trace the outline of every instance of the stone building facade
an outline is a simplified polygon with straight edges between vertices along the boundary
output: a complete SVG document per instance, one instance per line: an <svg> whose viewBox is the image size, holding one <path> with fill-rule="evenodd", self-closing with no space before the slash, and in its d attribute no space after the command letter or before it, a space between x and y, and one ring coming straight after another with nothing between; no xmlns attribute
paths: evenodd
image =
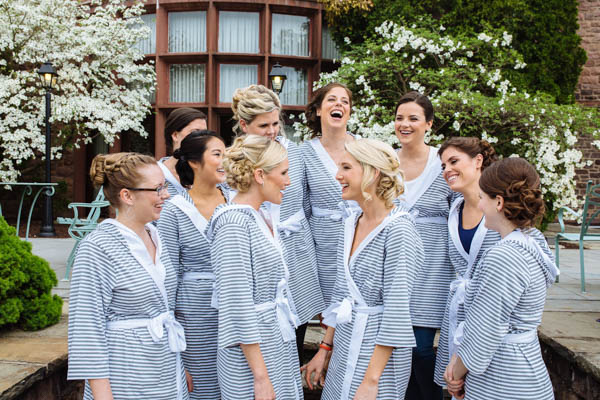
<svg viewBox="0 0 600 400"><path fill-rule="evenodd" d="M580 28L578 32L582 39L582 46L587 53L588 59L583 69L576 92L576 98L578 102L584 105L592 107L600 107L600 0L579 0L579 22ZM583 137L579 139L578 147L583 153L585 159L593 161L592 166L577 170L578 194L582 199L585 194L585 189L587 181L591 179L597 184L600 183L600 149L592 145L592 139Z"/></svg>

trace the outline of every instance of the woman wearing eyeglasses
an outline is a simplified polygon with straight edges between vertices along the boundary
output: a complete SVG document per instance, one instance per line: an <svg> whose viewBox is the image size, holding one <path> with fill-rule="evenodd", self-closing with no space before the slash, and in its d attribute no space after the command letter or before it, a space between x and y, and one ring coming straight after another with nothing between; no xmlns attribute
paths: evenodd
<svg viewBox="0 0 600 400"><path fill-rule="evenodd" d="M164 176L153 157L133 153L118 153L95 156L89 173L95 186L102 186L107 199L118 211L118 218L104 221L80 243L74 264L70 293L68 340L69 346L69 361L68 380L86 380L84 399L179 399L189 399L184 370L180 355L186 346L183 328L175 319L173 314L177 284L176 272L156 229L150 222L158 218L168 194Z"/></svg>
<svg viewBox="0 0 600 400"><path fill-rule="evenodd" d="M187 348L182 354L185 367L192 377L193 389L190 393L190 399L220 399L220 393L216 368L218 324L216 304L211 304L215 277L211 261L210 246L205 234L206 227L216 207L228 201L229 191L223 184L225 177L223 166L223 158L225 147L223 140L214 131L202 130L193 132L183 139L179 148L173 153L177 162L176 169L182 185L190 187L189 191L172 197L165 205L157 226L170 255L173 265L178 272L179 282L175 312L176 318L185 329Z"/></svg>

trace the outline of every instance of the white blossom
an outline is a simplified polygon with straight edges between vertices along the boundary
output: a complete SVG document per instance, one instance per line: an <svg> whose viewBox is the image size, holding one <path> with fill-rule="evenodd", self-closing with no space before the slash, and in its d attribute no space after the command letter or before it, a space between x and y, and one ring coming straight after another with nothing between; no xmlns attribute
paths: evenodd
<svg viewBox="0 0 600 400"><path fill-rule="evenodd" d="M144 57L135 45L151 32L138 17L143 11L143 4L128 5L119 0L82 2L77 0L39 0L33 1L3 0L0 15L0 53L4 54L0 76L0 145L3 158L0 164L0 181L17 180L19 166L25 161L43 154L45 149L45 136L40 134L44 125L44 89L40 86L36 70L44 62L51 61L58 73L58 84L52 96L52 125L63 129L58 132L58 138L76 137L73 144L78 147L80 141L89 144L92 135L99 134L109 145L123 132L128 131L146 136L143 122L150 109L149 99L155 84L155 73L152 65L139 63ZM61 158L62 145L51 148L52 158Z"/></svg>

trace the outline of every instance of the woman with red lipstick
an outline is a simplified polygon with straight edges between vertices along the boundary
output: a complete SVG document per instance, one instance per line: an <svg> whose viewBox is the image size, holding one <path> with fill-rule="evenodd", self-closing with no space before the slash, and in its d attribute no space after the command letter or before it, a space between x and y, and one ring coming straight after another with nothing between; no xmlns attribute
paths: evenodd
<svg viewBox="0 0 600 400"><path fill-rule="evenodd" d="M391 146L375 140L363 139L346 143L347 154L341 157L337 178L342 188L342 199L357 201L363 211L350 214L344 221L344 233L339 243L338 270L331 305L322 315L328 327L320 349L311 362L304 367L308 384L312 387L321 377L328 351L333 350L325 381L322 399L327 400L349 399L360 400L403 400L411 371L411 348L416 346L410 318L409 304L410 292L416 273L422 266L424 258L423 247L416 230L413 218L403 206L395 204L395 200L402 191L401 174L397 157Z"/></svg>
<svg viewBox="0 0 600 400"><path fill-rule="evenodd" d="M315 92L305 111L308 126L313 132L312 139L304 142L301 147L306 177L306 191L304 209L309 222L315 243L319 280L326 305L329 305L336 275L336 262L338 250L338 240L343 234L343 218L351 209L359 207L356 202L342 200L340 183L335 178L340 160L345 153L345 144L355 139L347 131L347 123L351 112L352 94L345 86L339 83L330 83Z"/></svg>
<svg viewBox="0 0 600 400"><path fill-rule="evenodd" d="M177 400L188 399L184 369L179 353L186 348L183 327L173 318L177 285L177 275L157 230L150 222L159 218L165 200L169 197L164 176L153 157L132 153L97 155L92 162L90 176L95 185L102 186L107 199L118 211L118 218L105 220L81 242L75 259L71 284L69 311L69 363L68 380L81 379L86 381L84 399L151 399Z"/></svg>
<svg viewBox="0 0 600 400"><path fill-rule="evenodd" d="M174 156L177 160L176 169L182 185L191 188L186 192L173 196L166 204L158 221L157 227L169 252L173 264L178 272L179 283L177 293L175 316L185 329L187 347L182 356L186 370L190 373L194 386L189 399L220 399L220 393L216 368L218 323L216 309L211 305L215 280L210 254L210 245L205 234L206 227L216 207L229 201L229 189L224 185L225 177L223 162L225 147L223 140L213 131L204 130L192 132L182 140L180 147L175 151Z"/></svg>
<svg viewBox="0 0 600 400"><path fill-rule="evenodd" d="M416 214L417 229L423 242L426 258L424 266L416 280L411 299L411 316L417 345L413 352L412 373L406 396L408 400L442 400L442 389L433 380L435 361L433 343L436 332L441 326L450 284L454 277L448 256L448 244L447 221L452 193L442 175L441 165L436 148L429 146L425 143L426 132L431 129L434 115L433 107L428 97L417 92L409 92L400 99L396 108L395 123L395 132L400 142L401 148L398 152L401 168L404 173L405 190L402 199L411 212Z"/></svg>
<svg viewBox="0 0 600 400"><path fill-rule="evenodd" d="M449 242L449 255L452 266L458 277L452 282L439 338L434 377L436 383L441 386L446 384L443 377L445 369L455 351L455 333L458 326L464 319L464 295L471 275L478 261L486 251L500 240L500 235L485 226L485 218L482 211L478 208L479 198L479 180L483 171L498 159L494 149L487 141L474 137L452 137L443 143L438 153L441 159L444 178L452 190L459 194L451 205L448 222Z"/></svg>
<svg viewBox="0 0 600 400"><path fill-rule="evenodd" d="M289 175L291 184L286 188L281 205L270 203L264 203L261 209L268 214L279 232L284 246L285 259L290 272L289 284L301 325L296 329L296 336L299 358L302 359L304 339L308 321L326 308L319 283L314 242L310 227L304 213L303 204L305 192L305 172L300 150L297 145L282 135L281 108L280 100L274 92L261 85L252 85L243 89L237 89L233 96L232 107L234 114L233 119L237 121L234 130L238 135L245 134L264 136L277 141L287 149L289 164Z"/></svg>
<svg viewBox="0 0 600 400"><path fill-rule="evenodd" d="M226 150L224 165L229 186L238 192L230 204L218 206L209 224L207 235L211 243L211 257L216 277L216 290L218 301L218 342L217 367L222 399L241 400L266 399L302 399L303 395L294 329L299 323L288 284L289 274L284 257L280 234L259 211L265 201L280 205L289 184L287 152L283 146L276 141L256 135L248 135L236 138L232 146Z"/></svg>

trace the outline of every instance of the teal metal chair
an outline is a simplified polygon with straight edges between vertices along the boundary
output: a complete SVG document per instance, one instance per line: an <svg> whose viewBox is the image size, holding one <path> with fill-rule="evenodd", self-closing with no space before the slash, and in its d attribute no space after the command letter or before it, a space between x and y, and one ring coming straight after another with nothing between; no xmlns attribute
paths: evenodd
<svg viewBox="0 0 600 400"><path fill-rule="evenodd" d="M600 233L588 233L591 224L600 214L600 184L594 185L592 180L589 180L586 187L586 192L584 206L582 213L578 213L567 207L560 207L558 214L558 219L561 231L556 235L555 242L556 265L559 267L559 242L564 241L579 242L580 267L581 281L581 292L585 293L585 276L584 253L584 241L600 241ZM566 233L563 219L563 215L565 211L574 216L582 221L579 233ZM594 206L597 208L594 213L590 209Z"/></svg>
<svg viewBox="0 0 600 400"><path fill-rule="evenodd" d="M90 203L78 203L76 202L68 204L68 208L73 209L74 214L73 218L67 218L61 217L57 218L57 223L62 224L69 225L68 232L71 237L76 241L68 258L66 272L64 280L69 280L69 276L74 260L79 243L84 237L95 229L98 224L98 220L100 216L102 208L109 206L109 202L105 200L103 189L100 188L95 200ZM80 207L89 209L87 216L84 218L79 218L78 208Z"/></svg>

